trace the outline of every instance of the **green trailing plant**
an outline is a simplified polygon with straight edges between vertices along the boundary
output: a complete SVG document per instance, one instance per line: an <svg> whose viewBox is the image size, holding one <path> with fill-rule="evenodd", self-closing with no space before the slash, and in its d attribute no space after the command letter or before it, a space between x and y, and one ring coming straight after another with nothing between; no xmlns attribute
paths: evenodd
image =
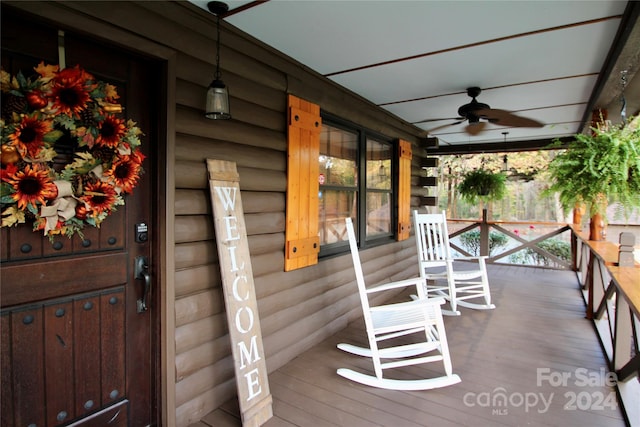
<svg viewBox="0 0 640 427"><path fill-rule="evenodd" d="M575 135L575 140L568 145L565 151L556 156L548 166L552 184L544 194L558 193L560 202L566 213L579 202L584 202L589 210L591 216L604 213L607 203L618 202L627 213L640 205L640 115L628 122L627 126L610 126L592 129L591 135L579 134ZM555 141L554 146L560 146L561 142Z"/></svg>
<svg viewBox="0 0 640 427"><path fill-rule="evenodd" d="M484 202L498 200L502 199L506 193L506 175L502 173L495 173L482 169L476 169L465 174L462 181L458 186L458 190L463 199L472 204L476 203L479 199Z"/></svg>

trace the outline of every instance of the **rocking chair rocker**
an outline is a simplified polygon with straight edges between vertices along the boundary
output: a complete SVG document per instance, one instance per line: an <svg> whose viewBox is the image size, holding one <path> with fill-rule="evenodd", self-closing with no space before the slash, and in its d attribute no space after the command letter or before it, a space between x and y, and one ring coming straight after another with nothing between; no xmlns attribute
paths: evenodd
<svg viewBox="0 0 640 427"><path fill-rule="evenodd" d="M346 224L355 273L365 321L369 344L368 348L342 343L337 346L341 350L357 355L371 358L374 366L375 376L344 368L337 369L338 374L353 381L374 387L397 390L426 390L455 384L461 381L459 376L452 373L452 367L440 305L444 303L443 298L426 299L424 293L424 281L421 277L388 283L367 289L365 285L355 234L351 218L346 218ZM391 368L435 362L443 361L445 375L426 379L393 379L383 377L383 370ZM421 298L411 301L386 305L371 306L368 294L415 285ZM400 337L405 337L400 344L389 344L383 348L378 347L380 342L394 343Z"/></svg>
<svg viewBox="0 0 640 427"><path fill-rule="evenodd" d="M442 310L445 315L461 315L458 306L474 309L494 309L495 305L491 303L491 297L485 262L486 256L452 258L448 235L446 215L445 210L440 214L420 214L414 210L414 225L418 256L420 275L425 280L427 297L439 296L444 298L449 302L451 310ZM472 302L468 301L480 298L482 302ZM465 266L465 268L454 268L454 264L460 267Z"/></svg>

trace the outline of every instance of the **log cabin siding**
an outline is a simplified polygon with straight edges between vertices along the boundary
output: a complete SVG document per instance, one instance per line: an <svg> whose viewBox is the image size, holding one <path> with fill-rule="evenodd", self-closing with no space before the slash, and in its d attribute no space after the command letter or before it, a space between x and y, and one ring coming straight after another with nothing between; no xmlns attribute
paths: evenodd
<svg viewBox="0 0 640 427"><path fill-rule="evenodd" d="M273 371L314 345L343 328L361 312L349 254L319 261L317 265L284 273L284 251L287 142L286 127L286 100L289 93L320 105L321 109L393 138L405 139L413 144L411 204L417 207L420 196L428 195L417 183L421 175L420 158L427 154L417 146L418 134L416 129L258 41L223 23L221 61L222 75L230 90L232 121L212 121L203 117L204 97L214 71L215 21L213 16L187 2L7 2L16 7L135 50L140 49L134 40L145 39L175 53L168 87L175 92L175 116L168 134L170 158L165 161L175 171L170 179L176 183L161 197L173 202L173 236L166 240L176 243L167 249L175 271L163 272L170 277L174 312L175 329L167 332L175 338L175 384L167 384L167 404L174 405L167 413L175 415L175 425L183 427L195 422L235 394L234 371L226 322L209 195L206 157L237 162L268 371ZM367 281L371 284L417 275L414 241L410 239L362 251L361 257ZM154 56L156 50L152 45L147 53Z"/></svg>

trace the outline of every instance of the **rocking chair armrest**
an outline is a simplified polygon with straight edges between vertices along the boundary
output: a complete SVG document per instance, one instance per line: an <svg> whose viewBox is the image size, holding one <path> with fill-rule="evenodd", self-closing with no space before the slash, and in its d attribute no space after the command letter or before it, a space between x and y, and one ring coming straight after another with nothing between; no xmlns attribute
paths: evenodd
<svg viewBox="0 0 640 427"><path fill-rule="evenodd" d="M420 287L425 285L425 279L418 277L407 279L386 283L376 286L367 289L367 293L373 293L393 289L411 286L416 286L416 288Z"/></svg>
<svg viewBox="0 0 640 427"><path fill-rule="evenodd" d="M463 256L455 258L450 258L447 260L452 261L471 261L475 260L478 261L481 259L487 260L488 256L484 255L481 256Z"/></svg>
<svg viewBox="0 0 640 427"><path fill-rule="evenodd" d="M403 302L370 307L370 311L396 311L403 308L414 308L417 306L431 306L442 305L445 303L445 299L442 297L438 297L436 298L420 299Z"/></svg>
<svg viewBox="0 0 640 427"><path fill-rule="evenodd" d="M449 263L453 262L453 258L446 258L448 259L428 260L419 260L419 262L422 266L430 268L437 267L445 266L448 262Z"/></svg>

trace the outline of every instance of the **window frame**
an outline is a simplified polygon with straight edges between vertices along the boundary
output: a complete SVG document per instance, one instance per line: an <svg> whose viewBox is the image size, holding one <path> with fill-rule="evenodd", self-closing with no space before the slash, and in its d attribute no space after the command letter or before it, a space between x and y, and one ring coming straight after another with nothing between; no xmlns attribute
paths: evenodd
<svg viewBox="0 0 640 427"><path fill-rule="evenodd" d="M329 113L321 111L322 124L357 134L357 184L355 189L357 204L356 210L358 218L354 222L356 226L355 230L359 248L363 249L395 242L398 236L398 215L399 167L398 140L349 121ZM367 139L374 140L379 143L389 145L391 153L391 169L390 173L391 187L389 191L391 200L390 213L390 233L377 235L362 239L361 236L366 236L366 223L367 205L366 201L367 191L367 172L366 168L367 158ZM343 254L349 251L348 240L320 245L319 259ZM340 187L329 185L320 185L320 193L324 190L337 190L348 187Z"/></svg>

